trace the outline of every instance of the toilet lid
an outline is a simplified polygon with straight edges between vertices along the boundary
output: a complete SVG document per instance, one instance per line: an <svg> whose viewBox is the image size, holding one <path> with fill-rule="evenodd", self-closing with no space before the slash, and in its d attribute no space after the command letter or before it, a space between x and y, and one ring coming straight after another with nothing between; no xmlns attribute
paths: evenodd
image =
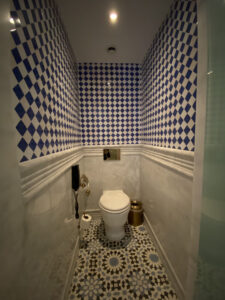
<svg viewBox="0 0 225 300"><path fill-rule="evenodd" d="M130 204L129 197L121 190L106 190L108 191L104 191L103 194L100 199L99 204L105 209L112 211L119 211L123 210L129 206Z"/></svg>

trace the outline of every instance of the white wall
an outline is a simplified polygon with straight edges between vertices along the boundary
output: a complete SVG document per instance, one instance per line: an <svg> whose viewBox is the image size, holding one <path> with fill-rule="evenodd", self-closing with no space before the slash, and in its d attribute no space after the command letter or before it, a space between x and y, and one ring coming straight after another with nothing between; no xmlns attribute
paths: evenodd
<svg viewBox="0 0 225 300"><path fill-rule="evenodd" d="M104 189L123 189L131 199L138 199L142 200L145 212L149 220L159 242L165 253L174 273L183 297L185 292L189 254L192 208L192 196L193 166L194 152L142 145L131 146L116 146L121 149L121 161L104 161L102 156L102 146L88 147L84 147L84 155L83 162L84 172L89 179L91 193L87 200L87 209L98 209L98 202Z"/></svg>
<svg viewBox="0 0 225 300"><path fill-rule="evenodd" d="M121 189L132 199L140 199L140 158L138 152L131 154L130 152L128 155L128 149L134 149L136 146L121 146L121 160L115 161L104 161L103 158L102 147L96 147L87 151L88 147L84 149L85 156L83 159L84 167L84 171L89 180L90 184L90 188L91 192L87 202L87 209L98 209L98 203L101 196L103 190L112 189Z"/></svg>
<svg viewBox="0 0 225 300"><path fill-rule="evenodd" d="M207 81L208 65L208 55L207 26L208 18L207 20L206 1L204 0L197 0L198 26L198 51L202 54L198 56L198 76L197 80L198 84L198 89L197 94L198 100L196 108L196 147L195 154L194 175L193 186L192 209L191 237L190 248L189 265L188 267L186 297L188 300L193 298L195 281L197 272L198 254L200 230L200 223L202 204L203 175L204 149L205 134L206 114Z"/></svg>
<svg viewBox="0 0 225 300"><path fill-rule="evenodd" d="M24 218L23 227L24 235L23 256L22 281L21 294L24 298L20 299L30 299L32 294L32 299L61 299L62 293L65 285L65 281L77 236L77 223L73 217L73 221L67 222L72 216L73 195L71 188L71 169L69 169L60 176L56 178L53 182L49 184L36 195L30 199L24 206Z"/></svg>
<svg viewBox="0 0 225 300"><path fill-rule="evenodd" d="M1 102L0 119L0 133L1 137L0 158L0 188L1 192L0 197L0 266L1 270L0 275L0 298L9 300L13 299L17 299L21 276L20 267L22 263L24 236L23 224L24 220L24 209L21 198L20 182L19 173L16 156L16 149L15 126L13 119L13 105L11 96L10 73L10 55L9 48L10 42L9 29L9 1L5 0L0 2L0 29L1 43L0 52L1 71L0 78L0 98Z"/></svg>
<svg viewBox="0 0 225 300"><path fill-rule="evenodd" d="M11 95L10 72L10 59L9 24L8 20L9 4L8 0L4 0L0 2L1 66L0 88L1 106L0 128L1 140L1 153L0 186L1 190L0 207L1 216L0 221L0 298L9 300L46 299L60 299L77 233L75 222L64 222L72 216L73 202L73 196L71 192L71 174L69 166L57 177L43 188L39 193L25 199L21 189L20 169L16 157L16 149L15 124L13 116L14 106ZM141 199L144 203L144 209L182 284L184 283L186 277L187 259L187 247L189 240L191 205L191 194L192 182L190 178L147 159L142 156L141 160L138 152L132 154L124 152L120 162L104 162L100 154L87 155L81 163L81 174L85 173L89 177L91 193L87 203L87 208L92 209L98 208L98 202L103 189L123 189L131 199Z"/></svg>
<svg viewBox="0 0 225 300"><path fill-rule="evenodd" d="M189 252L191 218L192 200L192 172L191 167L193 158L192 154L185 151L162 149L160 155L165 152L163 157L158 155L157 147L151 147L155 151L145 156L142 156L140 165L141 171L140 177L141 195L141 199L143 203L144 210L157 238L166 254L178 279L183 294L185 289ZM190 156L185 159L185 152Z"/></svg>
<svg viewBox="0 0 225 300"><path fill-rule="evenodd" d="M74 217L75 206L74 195L72 189L71 166L79 163L81 175L83 172L83 164L82 162L80 148L77 149L67 150L25 162L19 164L24 211L23 229L24 235L23 254L22 258L23 264L20 270L23 274L21 288L21 299L29 299L31 294L33 299L62 299L62 297L71 260L78 234L78 221ZM79 200L82 205L83 193Z"/></svg>
<svg viewBox="0 0 225 300"><path fill-rule="evenodd" d="M1 137L0 158L0 239L0 299L14 300L47 299L60 299L63 289L76 237L76 227L74 222L65 223L65 219L71 217L72 213L71 172L67 167L42 189L31 197L24 197L22 172L16 156L17 144L14 115L14 104L12 95L10 49L10 25L9 21L10 1L4 0L0 2L0 33L1 39L0 58L1 62L0 89L1 108L0 113L0 133ZM62 160L58 160L59 165ZM52 173L57 172L53 169Z"/></svg>

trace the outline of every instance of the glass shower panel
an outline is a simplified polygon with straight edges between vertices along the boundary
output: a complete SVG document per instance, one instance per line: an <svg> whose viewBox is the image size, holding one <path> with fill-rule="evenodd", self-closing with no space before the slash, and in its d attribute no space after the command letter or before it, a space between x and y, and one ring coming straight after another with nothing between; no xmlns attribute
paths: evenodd
<svg viewBox="0 0 225 300"><path fill-rule="evenodd" d="M197 280L195 286L195 294L194 299L199 300L223 300L225 296L225 0L206 0L207 11L208 53L208 71L206 117L206 128L204 158L203 192L202 213L201 218L198 265L198 271Z"/></svg>

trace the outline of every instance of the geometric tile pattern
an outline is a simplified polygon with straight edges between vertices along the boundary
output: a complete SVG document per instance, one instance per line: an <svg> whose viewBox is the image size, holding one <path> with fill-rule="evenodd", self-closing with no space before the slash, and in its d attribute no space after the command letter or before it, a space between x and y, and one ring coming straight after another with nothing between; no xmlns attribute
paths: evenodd
<svg viewBox="0 0 225 300"><path fill-rule="evenodd" d="M75 146L80 143L80 128L78 78L78 72L74 57L66 34L64 30L58 12L53 0L48 0L44 1L40 0L12 0L11 19L10 21L12 25L11 32L13 45L12 48L14 82L13 89L16 100L15 110L17 117L17 124L19 159L21 162L64 150Z"/></svg>
<svg viewBox="0 0 225 300"><path fill-rule="evenodd" d="M140 97L139 92L140 70L139 64L129 63L79 63L79 90L81 110L82 142L85 145L99 145L137 144L139 141L139 101Z"/></svg>
<svg viewBox="0 0 225 300"><path fill-rule="evenodd" d="M196 104L197 78L197 10L195 0L175 0L170 11L155 37L153 42L144 59L142 67L142 77L141 122L141 135L140 139L142 143L163 147L194 151L195 124Z"/></svg>
<svg viewBox="0 0 225 300"><path fill-rule="evenodd" d="M67 300L78 299L149 299L163 300L168 299L173 300L177 299L176 293L172 287L167 275L164 267L161 262L157 252L149 235L143 225L136 227L125 224L125 236L120 242L111 242L105 236L103 220L93 220L89 228L84 230L78 257L70 290Z"/></svg>

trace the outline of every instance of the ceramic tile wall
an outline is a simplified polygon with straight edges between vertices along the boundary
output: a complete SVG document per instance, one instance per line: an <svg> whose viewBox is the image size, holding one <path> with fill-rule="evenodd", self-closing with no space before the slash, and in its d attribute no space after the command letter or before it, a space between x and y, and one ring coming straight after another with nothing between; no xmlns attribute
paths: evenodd
<svg viewBox="0 0 225 300"><path fill-rule="evenodd" d="M169 168L142 157L140 162L141 172L140 178L141 198L143 202L145 212L155 232L157 237L160 242L176 273L183 287L185 287L186 281L190 240L191 209L192 187L192 180L176 172L171 168Z"/></svg>
<svg viewBox="0 0 225 300"><path fill-rule="evenodd" d="M140 64L79 64L79 73L76 72L76 65L54 3L50 0L42 1L14 0L11 15L14 24L11 25L13 70L14 82L13 90L16 97L15 109L17 117L17 129L19 160L24 161L70 148L81 143L87 145L116 144L134 144L143 143L158 146L188 150L194 150L197 56L197 40L196 7L195 1L175 1L171 11L158 33L145 58L142 68L142 98L140 94ZM191 183L169 172L165 173L164 168L157 168L155 164L132 156L117 163L103 162L101 158L90 157L84 158L84 170L90 181L91 193L87 207L96 208L103 189L110 188L122 188L132 198L142 199L146 208L146 212L172 262L175 257L180 262L174 265L183 284L185 280L186 254L186 244L176 243L188 235ZM37 243L37 248L43 250L42 256L43 270L50 272L38 283L45 284L42 294L39 284L30 287L30 294L35 294L37 299L48 293L58 293L60 287L55 283L60 279L54 276L54 268L60 259L60 267L65 252L73 243L72 239L67 245L65 249L61 249L61 243L74 229L69 224L68 235L63 232L67 232L66 225L60 225L71 212L70 177L69 171L29 204L26 211L28 236L25 250L27 267L26 272L28 281L32 268L36 270L34 276L34 285L42 274L42 269L36 269L33 257L40 261L36 248L31 248L36 239L42 241L43 248ZM54 255L50 260L44 252L52 247L56 249ZM78 93L80 97L82 133L80 129L80 123ZM177 239L167 239L180 228ZM48 229L48 233L44 229L39 232L42 222ZM54 231L60 232L55 241ZM176 182L180 182L180 189L178 190ZM65 269L60 276L65 278ZM162 191L162 178L165 184ZM61 290L63 281L59 281ZM68 251L68 262L71 255ZM47 261L50 265L44 267ZM64 200L66 196L66 206ZM30 258L29 253L33 253Z"/></svg>
<svg viewBox="0 0 225 300"><path fill-rule="evenodd" d="M63 28L57 9L53 0L48 0L44 1L13 0L11 10L11 24L12 48L14 82L13 89L16 99L15 109L17 116L17 125L19 161L24 161L68 149L73 147L80 143L80 128L79 105L78 88L77 67L69 43L67 36Z"/></svg>
<svg viewBox="0 0 225 300"><path fill-rule="evenodd" d="M65 282L78 233L77 228L78 222L74 217L74 196L71 187L71 170L68 169L34 197L30 199L24 208L23 234L23 239L22 256L23 260L20 269L22 275L18 281L20 284L21 296L13 299L54 299L61 300ZM82 171L82 163L80 162L81 169Z"/></svg>
<svg viewBox="0 0 225 300"><path fill-rule="evenodd" d="M121 155L121 160L117 161L104 161L102 156L92 156L83 158L83 161L85 173L88 176L90 184L90 189L91 193L87 200L87 209L98 209L98 203L104 189L105 190L109 190L120 189L124 191L131 199L140 199L140 159L138 155Z"/></svg>
<svg viewBox="0 0 225 300"><path fill-rule="evenodd" d="M82 142L85 145L102 145L106 144L110 145L117 144L137 144L139 141L139 95L140 65L131 63L128 64L124 63L79 63L79 90L81 110Z"/></svg>
<svg viewBox="0 0 225 300"><path fill-rule="evenodd" d="M20 286L18 278L21 278L21 268L24 238L23 232L24 216L24 210L21 195L19 170L17 160L15 154L16 149L15 144L15 125L13 121L13 101L11 97L11 83L10 81L11 71L9 67L10 63L9 54L10 45L9 38L9 23L7 18L10 4L8 0L2 0L0 3L0 16L1 24L0 28L1 44L1 50L0 63L1 67L0 78L0 95L1 99L0 120L1 139L0 156L0 189L1 193L0 200L0 210L1 214L0 221L0 264L1 268L0 277L0 299L16 299L20 300L19 294Z"/></svg>
<svg viewBox="0 0 225 300"><path fill-rule="evenodd" d="M195 122L197 79L197 21L196 0L175 0L170 11L158 32L144 59L142 67L142 81L141 89L142 93L140 111L141 121L140 142L149 145L190 151L194 151L195 139ZM146 214L158 239L168 258L179 281L179 286L183 294L186 285L190 240L192 196L192 179L176 172L174 167L170 168L142 157L141 161L140 184L141 196ZM170 165L173 166L173 158Z"/></svg>
<svg viewBox="0 0 225 300"><path fill-rule="evenodd" d="M193 151L194 151L195 121L196 101L197 79L197 9L195 0L175 0L172 6L170 12L161 26L155 38L144 59L142 67L142 80L141 119L141 142L149 145Z"/></svg>

